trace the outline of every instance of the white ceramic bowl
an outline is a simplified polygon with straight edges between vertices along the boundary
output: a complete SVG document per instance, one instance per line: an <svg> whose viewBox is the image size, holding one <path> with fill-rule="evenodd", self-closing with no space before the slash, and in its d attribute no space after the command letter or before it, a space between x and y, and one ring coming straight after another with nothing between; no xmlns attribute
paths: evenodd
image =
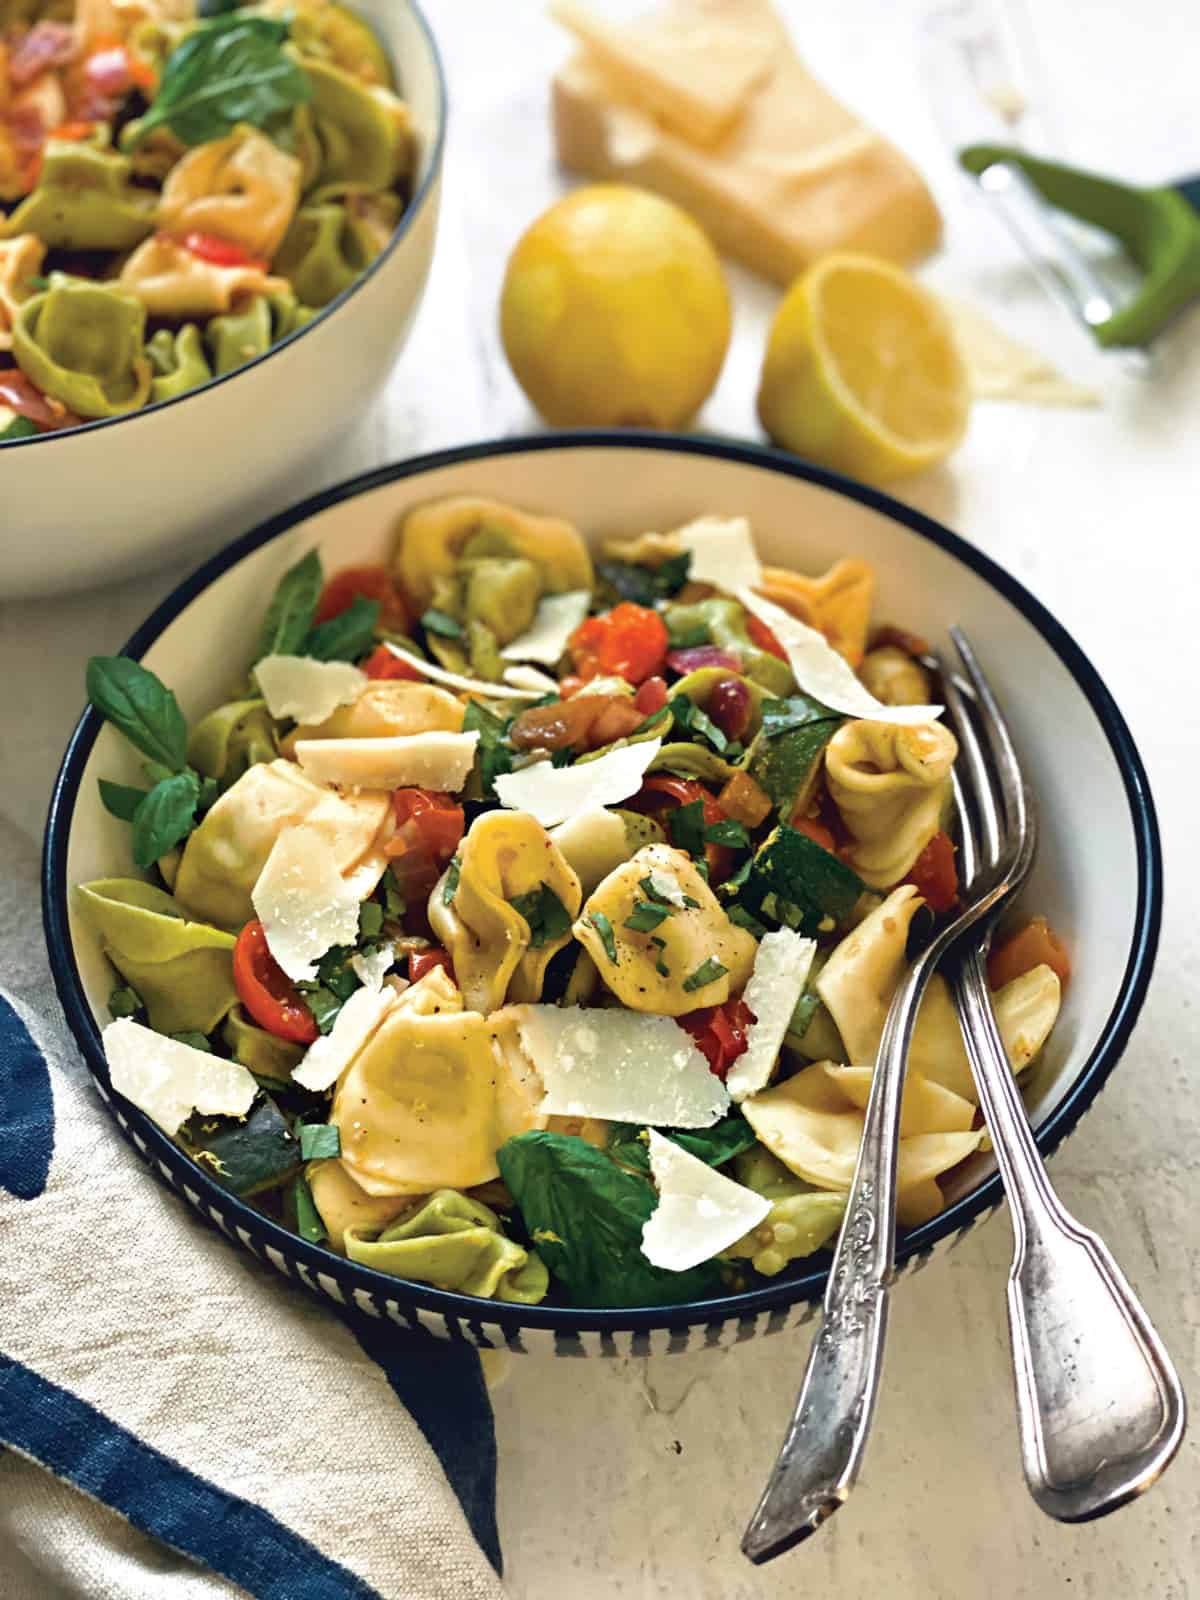
<svg viewBox="0 0 1200 1600"><path fill-rule="evenodd" d="M223 531L245 524L248 504L285 496L294 469L355 423L380 390L407 338L428 276L435 240L446 117L445 87L438 52L428 25L414 0L353 0L387 46L418 133L420 155L412 200L390 244L362 277L306 326L251 363L180 398L69 431L0 444L0 598L60 592L145 571L208 534L210 548Z"/></svg>
<svg viewBox="0 0 1200 1600"><path fill-rule="evenodd" d="M1041 1148L1051 1150L1069 1133L1118 1059L1140 1008L1153 961L1161 908L1161 862L1154 813L1142 765L1124 722L1093 666L1041 604L983 554L927 518L878 493L774 452L695 440L600 434L548 436L480 445L410 461L357 480L283 514L228 547L181 585L126 646L174 688L189 719L219 703L249 666L257 618L278 577L307 549L319 547L327 568L386 559L400 514L431 497L474 492L571 519L592 538L674 526L702 512L749 516L762 554L772 562L815 573L847 553L871 560L880 580L876 614L945 644L950 622L966 628L1011 718L1018 749L1042 810L1042 849L1023 904L1048 916L1073 951L1074 970L1057 1027L1028 1088ZM116 1119L146 1157L204 1216L278 1269L335 1298L446 1336L581 1354L722 1343L806 1321L824 1290L828 1256L813 1258L749 1293L659 1310L588 1311L556 1306L501 1306L386 1278L298 1240L219 1188L140 1113L114 1098ZM109 1093L99 1035L113 978L91 929L70 910L70 886L95 877L130 874L129 832L99 805L96 778L136 781L136 762L122 740L90 712L83 717L65 759L51 808L45 865L46 924L52 964L66 1013L102 1092ZM946 1211L901 1240L900 1261L914 1266L996 1204L999 1188L992 1157L976 1157L949 1179Z"/></svg>

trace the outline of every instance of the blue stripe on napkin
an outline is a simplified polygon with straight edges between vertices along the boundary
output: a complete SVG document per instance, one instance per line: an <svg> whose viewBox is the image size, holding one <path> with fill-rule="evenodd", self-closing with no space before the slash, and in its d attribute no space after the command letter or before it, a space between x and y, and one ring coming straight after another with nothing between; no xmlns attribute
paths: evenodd
<svg viewBox="0 0 1200 1600"><path fill-rule="evenodd" d="M256 1505L225 1492L149 1446L84 1401L0 1353L0 1441L35 1460L83 1492L115 1510L137 1528L245 1588L257 1600L378 1600L377 1591Z"/></svg>
<svg viewBox="0 0 1200 1600"><path fill-rule="evenodd" d="M11 1004L0 995L0 1109L2 1113L4 1138L0 1142L0 1187L22 1200L35 1200L45 1188L54 1147L54 1109L49 1074L44 1057Z"/></svg>

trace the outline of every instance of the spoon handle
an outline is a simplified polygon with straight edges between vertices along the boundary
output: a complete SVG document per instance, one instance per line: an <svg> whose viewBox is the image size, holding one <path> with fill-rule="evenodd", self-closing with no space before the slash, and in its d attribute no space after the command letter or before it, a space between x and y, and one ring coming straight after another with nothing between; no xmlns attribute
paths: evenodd
<svg viewBox="0 0 1200 1600"><path fill-rule="evenodd" d="M1070 1216L1055 1195L1036 1143L994 1018L981 950L966 955L955 973L955 989L968 1053L1006 1190L1014 1231L1014 1256L1008 1283L1008 1308L1023 1467L1032 1496L1046 1514L1066 1522L1086 1521L1117 1509L1150 1485L1170 1462L1183 1436L1187 1408L1177 1373L1137 1297L1101 1239Z"/></svg>
<svg viewBox="0 0 1200 1600"><path fill-rule="evenodd" d="M767 1562L810 1536L847 1498L859 1473L879 1385L887 1321L887 1292L894 1260L899 1129L905 1066L912 1029L931 966L919 958L893 1000L880 1044L856 1168L824 1298L822 1319L809 1354L804 1380L785 1439L766 1487L743 1538L742 1551L755 1564Z"/></svg>

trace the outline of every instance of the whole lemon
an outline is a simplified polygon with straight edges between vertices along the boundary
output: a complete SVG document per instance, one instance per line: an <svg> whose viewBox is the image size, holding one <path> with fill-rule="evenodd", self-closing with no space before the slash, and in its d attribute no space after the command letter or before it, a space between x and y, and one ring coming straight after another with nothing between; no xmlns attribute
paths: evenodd
<svg viewBox="0 0 1200 1600"><path fill-rule="evenodd" d="M534 407L553 426L636 426L671 429L689 420L711 392L723 364L731 333L731 300L718 258L706 235L683 210L651 193L622 185L595 185L578 190L550 208L522 235L509 259L501 296L500 325L505 351L517 379Z"/></svg>

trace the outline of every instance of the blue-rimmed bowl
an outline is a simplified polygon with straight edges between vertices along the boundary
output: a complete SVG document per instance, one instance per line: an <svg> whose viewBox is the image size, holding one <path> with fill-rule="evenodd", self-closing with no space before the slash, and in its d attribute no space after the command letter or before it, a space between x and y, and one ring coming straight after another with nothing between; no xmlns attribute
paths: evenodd
<svg viewBox="0 0 1200 1600"><path fill-rule="evenodd" d="M0 444L0 598L60 592L143 572L207 537L211 549L218 531L238 526L286 496L295 472L359 420L382 387L408 338L429 274L436 233L447 109L443 72L433 36L415 0L353 0L354 7L373 25L393 61L400 93L410 108L419 148L411 201L389 244L361 277L306 325L263 355L179 398L66 431Z"/></svg>
<svg viewBox="0 0 1200 1600"><path fill-rule="evenodd" d="M277 579L306 549L319 547L327 568L386 559L399 516L416 503L448 494L482 494L571 519L592 538L675 526L703 512L750 517L764 559L815 573L846 553L867 558L879 573L878 615L944 644L951 621L967 629L1010 716L1026 771L1041 804L1043 845L1023 904L1047 915L1071 946L1075 967L1057 1027L1029 1082L1028 1097L1041 1148L1049 1153L1070 1133L1120 1058L1143 1001L1154 958L1161 914L1161 854L1147 778L1127 726L1095 668L1043 605L989 558L932 520L875 491L768 450L698 440L630 434L565 434L487 443L408 461L347 483L270 520L206 563L157 609L125 647L173 686L189 719L219 703L249 666L258 617ZM124 742L88 710L73 735L54 791L44 863L45 924L53 969L66 1016L121 1129L158 1173L232 1240L319 1293L405 1327L422 1326L443 1337L575 1355L724 1344L806 1321L824 1292L829 1257L823 1255L747 1292L670 1308L593 1311L556 1305L504 1306L389 1278L298 1239L222 1189L137 1110L110 1092L100 1036L113 979L93 933L73 912L70 888L83 880L132 873L128 829L102 810L96 779L135 780L137 769ZM900 1263L913 1269L996 1205L1001 1191L991 1156L979 1156L952 1175L945 1212L900 1240Z"/></svg>

